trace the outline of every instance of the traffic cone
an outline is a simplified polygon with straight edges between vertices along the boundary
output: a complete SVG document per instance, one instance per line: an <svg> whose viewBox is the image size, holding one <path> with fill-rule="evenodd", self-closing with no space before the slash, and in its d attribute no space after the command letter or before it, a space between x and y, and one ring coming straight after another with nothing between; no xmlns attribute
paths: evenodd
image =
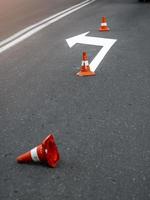
<svg viewBox="0 0 150 200"><path fill-rule="evenodd" d="M83 52L82 55L82 61L80 71L75 75L82 76L92 76L96 75L96 73L91 71L90 68L88 61L87 53L85 52Z"/></svg>
<svg viewBox="0 0 150 200"><path fill-rule="evenodd" d="M38 162L38 161L47 163L50 167L56 167L57 164L60 158L59 154L55 141L54 136L51 134L49 134L42 142L42 143L37 146L29 151L21 155L16 159L18 163L29 163L33 161L34 162Z"/></svg>
<svg viewBox="0 0 150 200"><path fill-rule="evenodd" d="M105 16L102 17L101 25L99 29L99 31L109 31L110 29L107 25L107 21Z"/></svg>

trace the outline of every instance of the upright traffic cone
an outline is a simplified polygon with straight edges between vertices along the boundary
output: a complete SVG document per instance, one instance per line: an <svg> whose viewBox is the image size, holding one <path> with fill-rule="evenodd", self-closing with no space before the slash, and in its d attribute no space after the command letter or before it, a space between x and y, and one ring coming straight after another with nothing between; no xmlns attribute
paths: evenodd
<svg viewBox="0 0 150 200"><path fill-rule="evenodd" d="M52 134L49 134L42 142L42 143L37 146L29 151L23 154L16 158L17 162L22 163L29 163L33 161L34 162L38 162L38 161L47 163L50 167L56 167L57 164L60 158L60 157L57 146L56 145L54 137Z"/></svg>
<svg viewBox="0 0 150 200"><path fill-rule="evenodd" d="M102 17L101 25L99 29L99 31L109 31L110 29L107 25L107 21L105 16Z"/></svg>
<svg viewBox="0 0 150 200"><path fill-rule="evenodd" d="M82 61L80 71L75 75L82 76L92 76L96 75L96 73L91 71L90 68L88 61L87 53L85 52L83 52L82 55Z"/></svg>

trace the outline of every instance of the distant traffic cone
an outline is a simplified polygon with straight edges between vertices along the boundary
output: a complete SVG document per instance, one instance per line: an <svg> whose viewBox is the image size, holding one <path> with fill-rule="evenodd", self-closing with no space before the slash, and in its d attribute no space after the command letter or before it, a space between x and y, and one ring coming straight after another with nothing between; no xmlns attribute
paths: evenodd
<svg viewBox="0 0 150 200"><path fill-rule="evenodd" d="M96 75L96 73L91 71L90 68L88 61L87 53L85 52L83 52L82 57L82 61L80 71L75 75L82 76L92 76Z"/></svg>
<svg viewBox="0 0 150 200"><path fill-rule="evenodd" d="M33 161L34 162L38 162L38 161L47 163L50 167L51 167L55 168L60 158L59 154L55 141L54 136L51 134L50 134L43 140L41 144L27 152L23 154L16 158L17 162L22 163L29 163Z"/></svg>
<svg viewBox="0 0 150 200"><path fill-rule="evenodd" d="M99 29L99 31L109 31L110 29L107 25L107 21L105 16L102 17L101 25Z"/></svg>

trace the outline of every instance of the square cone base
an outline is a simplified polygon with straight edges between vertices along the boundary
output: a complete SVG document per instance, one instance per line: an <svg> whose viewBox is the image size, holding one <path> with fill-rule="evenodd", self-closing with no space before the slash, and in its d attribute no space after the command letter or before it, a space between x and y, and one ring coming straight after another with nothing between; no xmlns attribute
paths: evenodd
<svg viewBox="0 0 150 200"><path fill-rule="evenodd" d="M100 26L99 31L104 32L110 31L110 28L108 27L101 27Z"/></svg>
<svg viewBox="0 0 150 200"><path fill-rule="evenodd" d="M89 71L81 71L76 74L78 76L95 76L97 74L95 72Z"/></svg>

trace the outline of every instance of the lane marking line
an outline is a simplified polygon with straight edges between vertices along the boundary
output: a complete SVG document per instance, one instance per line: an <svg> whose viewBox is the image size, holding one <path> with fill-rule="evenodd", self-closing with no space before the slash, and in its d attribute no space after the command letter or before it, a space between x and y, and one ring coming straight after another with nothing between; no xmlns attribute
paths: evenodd
<svg viewBox="0 0 150 200"><path fill-rule="evenodd" d="M85 0L87 1L82 2L71 7L60 12L45 19L24 29L13 35L6 39L1 42L0 43L0 53L1 53L15 45L30 37L31 36L41 30L55 22L72 13L92 3L96 1L97 0Z"/></svg>

